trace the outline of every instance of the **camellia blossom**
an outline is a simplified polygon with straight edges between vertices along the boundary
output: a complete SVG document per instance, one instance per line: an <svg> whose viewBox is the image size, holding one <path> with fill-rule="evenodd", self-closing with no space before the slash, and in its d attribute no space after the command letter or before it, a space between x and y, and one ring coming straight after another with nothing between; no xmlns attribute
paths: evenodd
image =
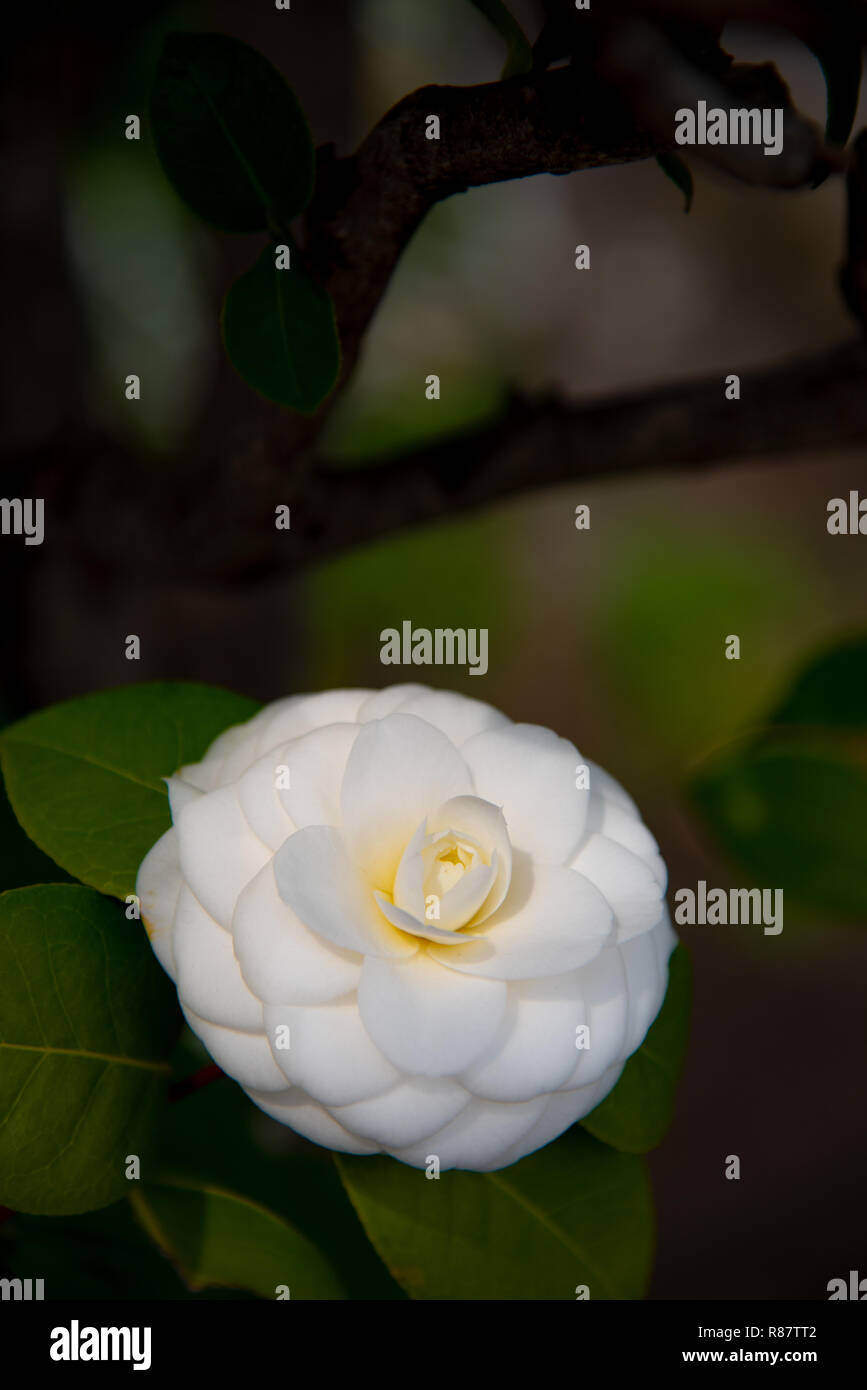
<svg viewBox="0 0 867 1390"><path fill-rule="evenodd" d="M379 690L343 690L280 700L216 739L202 761L167 779L173 825L152 848L139 870L137 889L152 948L175 982L187 1021L216 1061L264 1111L320 1145L351 1154L387 1153L411 1166L492 1170L508 1165L552 1140L595 1107L615 1084L629 1055L639 1047L665 996L668 958L676 941L665 904L666 868L632 800L606 772L581 758L574 744L539 726L515 723L484 702L414 684Z"/></svg>

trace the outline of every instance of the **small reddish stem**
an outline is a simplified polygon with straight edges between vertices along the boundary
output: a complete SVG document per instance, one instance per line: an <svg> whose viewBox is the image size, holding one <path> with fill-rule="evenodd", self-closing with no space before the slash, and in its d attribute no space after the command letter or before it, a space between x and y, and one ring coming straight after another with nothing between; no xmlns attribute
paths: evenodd
<svg viewBox="0 0 867 1390"><path fill-rule="evenodd" d="M0 1225L1 1225L16 1214L14 1210L4 1206L0 1206Z"/></svg>
<svg viewBox="0 0 867 1390"><path fill-rule="evenodd" d="M210 1064L169 1086L168 1098L169 1102L173 1103L181 1100L226 1075L217 1064Z"/></svg>

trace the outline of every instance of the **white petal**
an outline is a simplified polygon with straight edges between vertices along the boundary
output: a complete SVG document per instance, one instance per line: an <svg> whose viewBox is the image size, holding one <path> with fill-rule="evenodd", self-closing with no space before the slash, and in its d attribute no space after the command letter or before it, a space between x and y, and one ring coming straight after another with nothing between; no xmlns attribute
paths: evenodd
<svg viewBox="0 0 867 1390"><path fill-rule="evenodd" d="M201 903L220 925L229 930L235 904L241 891L270 857L270 852L254 834L242 813L234 787L226 787L207 794L184 808L178 819L179 852L183 876Z"/></svg>
<svg viewBox="0 0 867 1390"><path fill-rule="evenodd" d="M257 997L267 1004L317 1004L329 1002L356 989L360 979L362 958L359 954L341 950L308 930L290 907L278 894L273 865L270 861L242 892L236 905L232 926L235 952L245 979Z"/></svg>
<svg viewBox="0 0 867 1390"><path fill-rule="evenodd" d="M606 798L592 798L587 830L595 831L634 853L645 862L654 874L664 893L667 882L667 872L656 841L647 827L640 819L617 803Z"/></svg>
<svg viewBox="0 0 867 1390"><path fill-rule="evenodd" d="M357 723L364 723L376 719L382 719L398 710L400 706L416 696L430 693L430 688L416 683L400 683L385 688L379 691L372 692L362 704L357 714Z"/></svg>
<svg viewBox="0 0 867 1390"><path fill-rule="evenodd" d="M375 1142L381 1147L401 1147L419 1142L455 1118L471 1100L468 1092L457 1083L449 1080L414 1077L382 1096L335 1109L331 1112L351 1133Z"/></svg>
<svg viewBox="0 0 867 1390"><path fill-rule="evenodd" d="M460 755L446 736L415 716L396 714L363 725L349 757L341 796L344 826L351 854L363 867L372 886L390 894L403 851L422 819L449 798L472 791L470 775Z"/></svg>
<svg viewBox="0 0 867 1390"><path fill-rule="evenodd" d="M358 724L336 723L294 739L285 749L285 759L290 775L290 786L279 793L282 803L295 825L300 828L312 825L339 825L341 821L340 793L349 755L359 731Z"/></svg>
<svg viewBox="0 0 867 1390"><path fill-rule="evenodd" d="M576 1052L577 1061L573 1072L562 1085L563 1089L593 1084L611 1067L624 1061L629 1021L629 1000L622 951L615 945L607 948L581 972L581 977L589 1036L589 1047Z"/></svg>
<svg viewBox="0 0 867 1390"><path fill-rule="evenodd" d="M283 743L328 725L338 723L357 723L359 708L372 693L368 690L347 689L328 691L300 697L290 702L276 702L265 710L269 717L257 733L256 748L258 754L263 754Z"/></svg>
<svg viewBox="0 0 867 1390"><path fill-rule="evenodd" d="M184 1014L191 1029L199 1038L213 1059L226 1073L246 1089L250 1088L265 1091L277 1091L285 1089L286 1079L274 1062L265 1033L256 1034L218 1026L198 1016L181 1001Z"/></svg>
<svg viewBox="0 0 867 1390"><path fill-rule="evenodd" d="M401 1076L379 1051L363 1026L355 996L327 1005L304 1007L270 1005L265 1008L265 1023L275 1061L288 1081L304 1090L314 1101L329 1106L341 1106L382 1094L400 1083ZM288 1027L289 1046L281 1049L278 1045L280 1027Z"/></svg>
<svg viewBox="0 0 867 1390"><path fill-rule="evenodd" d="M248 1032L263 1032L263 1006L246 984L234 954L231 934L218 925L185 884L180 893L174 926L173 945L178 992L183 1002L199 1016L219 1025Z"/></svg>
<svg viewBox="0 0 867 1390"><path fill-rule="evenodd" d="M470 738L486 730L503 727L512 723L509 719L492 706L484 702L455 693L437 690L426 690L403 701L399 708L400 712L416 715L443 731L459 749Z"/></svg>
<svg viewBox="0 0 867 1390"><path fill-rule="evenodd" d="M604 798L613 802L626 811L631 813L637 818L641 817L637 805L633 799L617 780L603 768L589 760L585 760L589 773L590 788L593 795L600 795Z"/></svg>
<svg viewBox="0 0 867 1390"><path fill-rule="evenodd" d="M439 1158L441 1170L460 1168L477 1171L491 1170L500 1166L503 1153L517 1143L539 1119L547 1106L548 1096L543 1096L527 1102L510 1104L473 1100L456 1119L417 1145L389 1149L393 1156L416 1167L425 1167L428 1155L436 1154Z"/></svg>
<svg viewBox="0 0 867 1390"><path fill-rule="evenodd" d="M287 811L276 786L278 766L288 766L288 757L285 746L256 760L241 777L236 786L238 801L245 818L255 834L272 852L277 850L292 833L298 828Z"/></svg>
<svg viewBox="0 0 867 1390"><path fill-rule="evenodd" d="M203 791L211 791L222 785L220 778L227 757L236 749L251 742L253 736L251 731L261 716L261 712L250 720L230 727L222 732L210 745L204 757L199 763L186 765L178 769L177 776Z"/></svg>
<svg viewBox="0 0 867 1390"><path fill-rule="evenodd" d="M278 892L309 930L341 949L374 955L411 956L418 950L417 943L398 931L386 921L376 904L372 890L350 858L340 832L332 827L312 826L296 832L275 855L273 861Z"/></svg>
<svg viewBox="0 0 867 1390"><path fill-rule="evenodd" d="M430 1077L448 1076L466 1068L486 1049L497 1031L506 1006L506 987L499 981L472 979L445 970L423 952L406 962L390 962L370 957L365 961L358 993L358 1004L365 1027L384 1054L403 1071Z"/></svg>
<svg viewBox="0 0 867 1390"><path fill-rule="evenodd" d="M440 943L446 946L460 945L464 939L457 932L439 927L435 921L420 920L405 910L398 908L383 894L375 889L374 898L381 912L393 926L417 938Z"/></svg>
<svg viewBox="0 0 867 1390"><path fill-rule="evenodd" d="M330 1115L328 1111L296 1088L291 1088L278 1095L270 1095L249 1090L250 1097L263 1111L309 1140L330 1149L351 1154L369 1155L380 1151L375 1145L352 1135Z"/></svg>
<svg viewBox="0 0 867 1390"><path fill-rule="evenodd" d="M204 793L192 783L179 776L165 778L173 822L177 822L180 814L184 807L200 798Z"/></svg>
<svg viewBox="0 0 867 1390"><path fill-rule="evenodd" d="M624 1048L628 1057L641 1045L651 1023L658 1013L664 997L666 977L660 967L653 932L647 932L625 943L621 948L626 973L629 998L629 1020Z"/></svg>
<svg viewBox="0 0 867 1390"><path fill-rule="evenodd" d="M660 917L662 889L652 868L631 851L599 834L592 834L572 861L571 868L594 883L611 907L617 924L617 941L622 943L654 926Z"/></svg>
<svg viewBox="0 0 867 1390"><path fill-rule="evenodd" d="M510 892L502 906L478 928L464 930L468 945L458 948L430 947L430 955L450 969L501 980L526 980L565 973L585 964L600 952L611 933L612 915L599 891L584 877L560 866L532 862L527 854L515 856Z"/></svg>
<svg viewBox="0 0 867 1390"><path fill-rule="evenodd" d="M453 798L431 814L428 819L428 829L430 833L452 828L475 839L487 852L490 863L495 853L497 858L497 875L494 887L484 905L483 918L491 915L505 899L511 879L512 867L512 849L504 816L499 807L476 796L462 796Z"/></svg>
<svg viewBox="0 0 867 1390"><path fill-rule="evenodd" d="M580 754L572 743L539 726L519 724L479 734L468 741L462 751L473 776L476 794L502 807L512 847L527 851L542 862L564 864L575 850L583 833L590 793L576 788L576 767L581 764Z"/></svg>
<svg viewBox="0 0 867 1390"><path fill-rule="evenodd" d="M171 977L176 977L172 945L173 922L182 881L178 856L177 831L173 826L160 837L145 857L138 870L135 892L140 901L141 916L151 945L161 965Z"/></svg>
<svg viewBox="0 0 867 1390"><path fill-rule="evenodd" d="M499 1033L486 1053L461 1079L473 1094L484 1099L512 1102L528 1100L543 1093L554 1091L574 1073L578 1053L576 1049L576 1028L585 1022L585 1007L580 980L581 972L576 971L542 980L511 984L506 1014Z"/></svg>
<svg viewBox="0 0 867 1390"><path fill-rule="evenodd" d="M501 1155L496 1167L500 1168L508 1166L542 1147L557 1138L574 1124L592 1111L613 1088L619 1079L623 1069L623 1063L617 1063L606 1071L596 1082L574 1090L557 1092L549 1097L547 1106L537 1122L521 1137L520 1141Z"/></svg>

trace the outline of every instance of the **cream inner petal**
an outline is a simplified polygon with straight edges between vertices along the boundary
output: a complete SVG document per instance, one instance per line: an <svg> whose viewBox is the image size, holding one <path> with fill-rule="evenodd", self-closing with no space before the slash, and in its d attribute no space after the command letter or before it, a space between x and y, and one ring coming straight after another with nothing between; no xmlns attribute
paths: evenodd
<svg viewBox="0 0 867 1390"><path fill-rule="evenodd" d="M474 797L454 798L431 818L438 827L429 832L427 819L422 821L403 852L395 878L391 903L385 894L376 892L376 901L389 922L402 929L440 944L461 943L460 929L478 921L499 905L510 874L510 849L499 809ZM461 823L462 819L473 825L470 834ZM464 811L453 818L448 813Z"/></svg>

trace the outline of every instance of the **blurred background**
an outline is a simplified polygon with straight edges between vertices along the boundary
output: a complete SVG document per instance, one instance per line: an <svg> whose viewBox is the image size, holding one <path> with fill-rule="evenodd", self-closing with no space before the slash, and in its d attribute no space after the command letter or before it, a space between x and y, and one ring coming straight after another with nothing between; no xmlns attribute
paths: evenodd
<svg viewBox="0 0 867 1390"><path fill-rule="evenodd" d="M489 629L489 674L482 680L453 668L429 668L423 679L492 702L513 718L552 726L626 784L660 843L673 887L755 883L726 858L686 792L691 776L720 748L770 715L810 659L867 629L865 538L827 535L827 500L867 486L861 450L810 455L546 490L442 525L411 530L318 566L299 579L205 590L79 564L60 543L27 550L24 591L4 624L4 717L126 680L195 679L226 685L261 699L333 686L379 686L414 674L380 666L380 630L401 624ZM294 87L319 142L349 154L388 106L421 84L495 81L503 61L502 42L466 0L297 0L289 14L241 4L127 5L109 21L73 12L25 17L19 60L6 78L8 177L3 186L3 291L14 329L4 340L3 458L38 454L76 410L135 448L142 470L159 470L248 393L222 358L216 317L225 287L258 253L259 239L212 234L186 212L161 174L145 129L139 145L123 140L123 117L146 112L149 75L165 30L195 26L229 33L264 51ZM696 187L692 213L653 161L556 178L546 176L469 191L435 208L409 247L370 331L359 372L326 425L326 453L347 468L494 417L511 386L586 398L718 373L740 372L746 395L751 370L854 335L835 282L844 242L844 187L838 178L812 193L777 194L730 184L691 161ZM863 1180L867 1151L864 923L787 902L785 931L773 938L756 927L683 927L696 978L692 1036L673 1129L650 1161L659 1210L654 1299L825 1299L828 1280L867 1266ZM742 60L776 62L801 109L824 122L825 85L814 57L782 33L728 30L723 45ZM131 410L118 383L133 370L149 383L145 400ZM511 7L533 40L541 19L533 0L514 0ZM592 270L573 269L577 243L591 245ZM124 660L124 637L142 637L142 661ZM440 375L442 400L425 401L424 378ZM590 504L591 530L575 531L576 504ZM726 635L741 637L741 661L724 660ZM741 1181L725 1181L726 1156L741 1157Z"/></svg>

